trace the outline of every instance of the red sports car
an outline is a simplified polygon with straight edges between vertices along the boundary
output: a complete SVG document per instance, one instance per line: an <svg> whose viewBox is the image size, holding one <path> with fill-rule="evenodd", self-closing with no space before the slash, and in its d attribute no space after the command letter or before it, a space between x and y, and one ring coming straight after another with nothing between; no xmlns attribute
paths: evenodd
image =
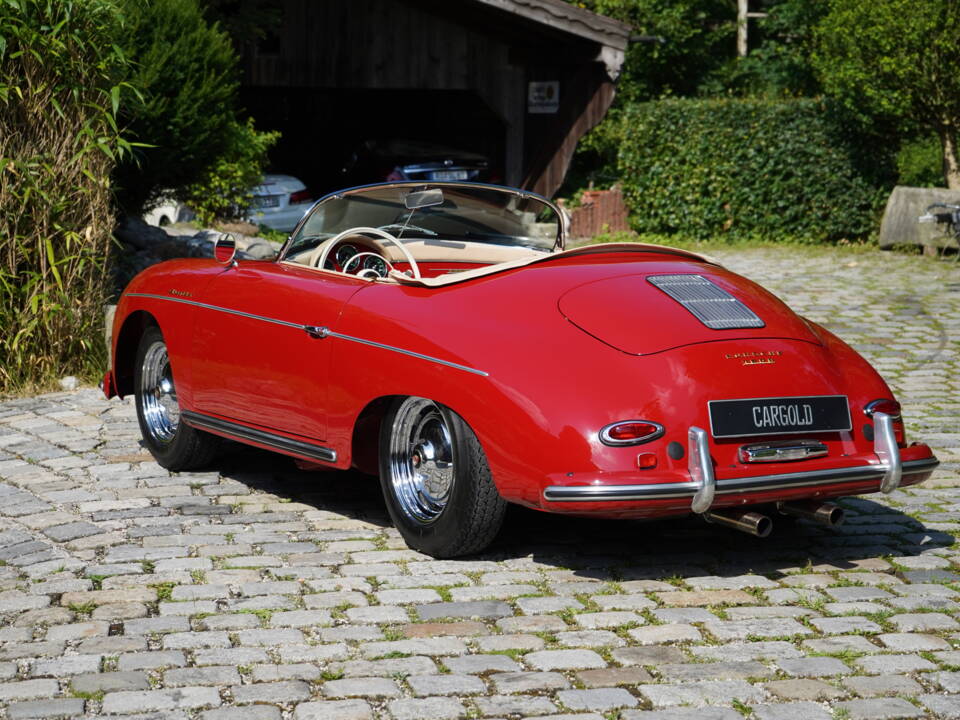
<svg viewBox="0 0 960 720"><path fill-rule="evenodd" d="M391 518L411 547L440 558L480 551L496 537L508 501L550 512L622 518L699 514L711 521L765 536L776 512L836 525L843 513L826 499L893 489L925 480L939 463L928 446L906 440L899 406L886 384L862 357L825 329L796 315L770 293L700 254L645 244L605 244L565 250L564 214L547 199L516 189L464 183L389 183L340 191L319 201L302 219L276 261L236 260L230 240L217 244L217 258L165 262L138 275L121 296L113 330L112 365L103 382L106 396L133 394L145 444L160 464L174 471L209 464L223 437L293 456L306 465L378 473Z"/></svg>

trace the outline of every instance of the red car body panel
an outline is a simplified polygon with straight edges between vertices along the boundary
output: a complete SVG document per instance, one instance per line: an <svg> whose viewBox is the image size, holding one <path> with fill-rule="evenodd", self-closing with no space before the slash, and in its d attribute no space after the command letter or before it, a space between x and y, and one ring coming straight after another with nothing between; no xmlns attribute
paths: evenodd
<svg viewBox="0 0 960 720"><path fill-rule="evenodd" d="M688 458L673 459L666 449L673 442L686 448L689 427L710 428L709 400L828 395L848 396L852 429L804 436L824 442L829 456L797 462L743 464L737 456L741 445L779 436L709 440L709 448L717 480L880 465L863 408L874 399L894 397L884 381L857 353L827 331L796 316L777 298L751 282L706 261L671 254L615 252L565 256L437 288L379 282L277 262L242 261L234 268L203 260L170 261L141 273L124 292L116 313L112 367L104 386L106 394L132 392L131 346L146 312L164 333L182 410L330 449L336 456L326 467L375 469L376 421L363 411L394 396L422 396L448 406L465 419L480 440L498 490L506 500L550 511L618 517L642 517L690 513L689 496L627 500L554 502L545 497L547 488L644 485L655 487L689 480ZM745 304L765 322L762 328L710 330L678 303L645 280L649 275L692 274L706 276ZM874 492L880 480L873 478L717 494L715 507ZM644 419L664 425L664 436L639 446L611 447L598 440L601 427L625 419ZM934 458L927 445L906 445L901 421L894 424L904 462ZM639 453L655 454L655 468L637 469ZM903 485L923 481L930 471L904 474ZM313 462L317 457L287 448L286 453ZM310 334L304 326L334 332ZM247 443L277 449L248 437Z"/></svg>

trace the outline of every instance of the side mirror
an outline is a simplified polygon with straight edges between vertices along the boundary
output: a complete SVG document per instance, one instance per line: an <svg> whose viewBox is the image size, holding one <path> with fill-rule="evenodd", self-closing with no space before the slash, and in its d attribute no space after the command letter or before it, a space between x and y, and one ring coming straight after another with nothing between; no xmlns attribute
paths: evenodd
<svg viewBox="0 0 960 720"><path fill-rule="evenodd" d="M221 234L214 244L214 257L218 263L228 266L232 266L236 264L235 258L237 250L235 238L229 234Z"/></svg>

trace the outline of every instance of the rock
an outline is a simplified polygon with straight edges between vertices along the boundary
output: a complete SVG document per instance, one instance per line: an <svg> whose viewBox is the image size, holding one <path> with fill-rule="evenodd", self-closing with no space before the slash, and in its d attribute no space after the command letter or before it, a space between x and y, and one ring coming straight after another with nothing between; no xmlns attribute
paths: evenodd
<svg viewBox="0 0 960 720"><path fill-rule="evenodd" d="M945 225L931 223L919 223L918 218L925 213L928 206L936 202L960 205L960 191L941 188L919 188L896 186L892 192L888 200L882 221L879 238L880 248L889 248L898 244L921 245L933 247L953 246L957 242L945 234Z"/></svg>
<svg viewBox="0 0 960 720"><path fill-rule="evenodd" d="M127 216L121 220L114 231L115 237L123 243L139 249L144 250L167 241L169 237L163 229L149 225L139 217Z"/></svg>
<svg viewBox="0 0 960 720"><path fill-rule="evenodd" d="M59 384L62 389L66 391L71 391L76 389L79 385L79 381L77 377L73 376L65 376L59 380Z"/></svg>

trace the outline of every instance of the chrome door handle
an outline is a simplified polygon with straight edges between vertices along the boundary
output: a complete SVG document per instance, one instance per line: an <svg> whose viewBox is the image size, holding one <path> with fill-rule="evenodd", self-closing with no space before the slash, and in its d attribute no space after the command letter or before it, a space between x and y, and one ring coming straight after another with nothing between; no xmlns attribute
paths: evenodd
<svg viewBox="0 0 960 720"><path fill-rule="evenodd" d="M325 339L329 334L329 328L322 326L315 326L305 325L302 329L311 337L317 339Z"/></svg>

